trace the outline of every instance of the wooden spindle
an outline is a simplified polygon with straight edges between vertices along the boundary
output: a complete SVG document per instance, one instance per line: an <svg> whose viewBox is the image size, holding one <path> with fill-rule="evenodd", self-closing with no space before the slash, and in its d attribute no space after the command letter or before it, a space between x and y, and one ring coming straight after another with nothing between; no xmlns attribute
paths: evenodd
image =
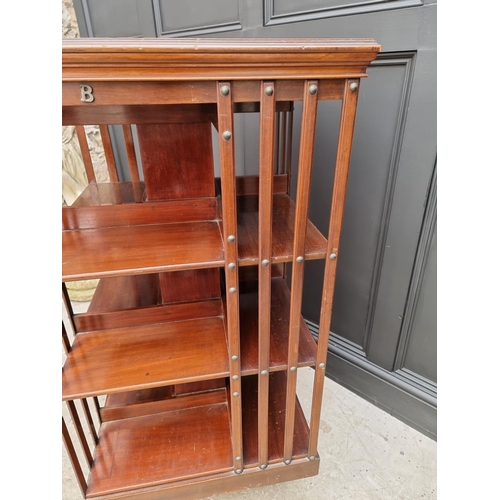
<svg viewBox="0 0 500 500"><path fill-rule="evenodd" d="M98 436L96 430L87 400L82 398L81 402L85 417L90 430L93 441L94 446L96 446L98 442Z"/></svg>
<svg viewBox="0 0 500 500"><path fill-rule="evenodd" d="M235 472L239 474L243 471L242 427L241 382L241 368L239 334L239 294L238 261L237 211L236 200L236 178L234 148L234 126L232 85L228 82L219 82L217 88L217 100L219 131L219 141L221 180L222 210L226 287L227 329L230 372L231 423L233 446L233 459Z"/></svg>
<svg viewBox="0 0 500 500"><path fill-rule="evenodd" d="M286 163L287 185L287 193L290 194L291 165L292 161L292 150L293 128L293 101L292 103L292 110L288 112L289 117L288 121L287 140L287 154Z"/></svg>
<svg viewBox="0 0 500 500"><path fill-rule="evenodd" d="M73 335L77 335L77 329L74 320L74 313L67 289L66 285L63 281L62 286L62 298L63 304L71 326Z"/></svg>
<svg viewBox="0 0 500 500"><path fill-rule="evenodd" d="M64 416L62 419L62 434L63 440L74 471L83 497L85 498L86 494L87 486L85 478L79 461L64 419Z"/></svg>
<svg viewBox="0 0 500 500"><path fill-rule="evenodd" d="M299 336L301 316L302 295L305 260L305 244L312 168L318 97L318 81L305 81L304 90L298 170L298 176L294 233L290 309L290 319L288 345L288 368L285 429L284 440L284 459L286 464L292 458L295 410Z"/></svg>
<svg viewBox="0 0 500 500"><path fill-rule="evenodd" d="M328 233L328 242L323 287L319 326L317 355L310 423L309 457L316 457L323 392L333 302L339 240L341 232L345 198L352 145L358 92L350 90L350 85L354 83L359 87L359 80L347 80L345 83L341 113L332 200Z"/></svg>
<svg viewBox="0 0 500 500"><path fill-rule="evenodd" d="M85 129L83 125L79 125L75 127L80 147L81 154L85 169L87 177L88 183L96 183L96 180L89 148L86 134Z"/></svg>
<svg viewBox="0 0 500 500"><path fill-rule="evenodd" d="M64 350L67 356L70 353L71 349L71 344L67 335L66 329L63 321L62 324L62 342Z"/></svg>
<svg viewBox="0 0 500 500"><path fill-rule="evenodd" d="M99 425L102 424L101 413L101 408L97 397L93 397L92 399L94 403Z"/></svg>
<svg viewBox="0 0 500 500"><path fill-rule="evenodd" d="M131 182L140 182L140 178L137 161L131 125L125 124L123 126L123 130L126 148L130 172Z"/></svg>
<svg viewBox="0 0 500 500"><path fill-rule="evenodd" d="M82 448L89 467L91 467L92 461L92 456L85 434L84 430L82 426L74 401L70 400L66 402L79 439L80 444Z"/></svg>
<svg viewBox="0 0 500 500"><path fill-rule="evenodd" d="M275 87L274 82L261 82L260 109L259 191L258 242L259 247L258 286L258 337L259 359L258 392L258 452L260 469L267 467L268 455L268 419L269 397L269 366L270 344L271 298L272 226L273 200L273 175L274 141L273 132L275 128L275 98Z"/></svg>
<svg viewBox="0 0 500 500"><path fill-rule="evenodd" d="M110 182L118 182L118 177L112 144L108 126L106 125L100 125L100 129L102 142L105 155L108 172L109 174Z"/></svg>

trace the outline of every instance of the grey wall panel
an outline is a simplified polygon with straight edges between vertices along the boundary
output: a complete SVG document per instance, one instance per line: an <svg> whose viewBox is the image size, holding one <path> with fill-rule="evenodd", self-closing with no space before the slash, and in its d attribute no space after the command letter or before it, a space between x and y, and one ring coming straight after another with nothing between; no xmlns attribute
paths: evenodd
<svg viewBox="0 0 500 500"><path fill-rule="evenodd" d="M437 310L436 312L437 298L436 280L437 270L437 234L434 232L431 245L431 251L427 261L421 289L420 290L414 321L405 358L404 367L437 383Z"/></svg>
<svg viewBox="0 0 500 500"><path fill-rule="evenodd" d="M424 220L406 307L405 315L394 369L401 370L403 375L420 377L419 383L425 383L425 379L433 385L437 384L437 193L437 174L435 170L430 188L426 212Z"/></svg>
<svg viewBox="0 0 500 500"><path fill-rule="evenodd" d="M154 27L151 2L144 0L82 0L82 4L87 32L87 36L100 37L154 37L156 34Z"/></svg>
<svg viewBox="0 0 500 500"><path fill-rule="evenodd" d="M324 18L368 13L416 6L424 4L422 0L310 0L306 2L302 0L264 0L265 18L265 25L291 23Z"/></svg>
<svg viewBox="0 0 500 500"><path fill-rule="evenodd" d="M361 83L360 93L340 248L333 316L331 331L362 347L366 344L367 320L371 304L374 270L379 268L379 236L387 222L387 207L392 196L405 115L403 111L408 95L413 54L384 55L369 70L369 78ZM326 236L328 227L329 201L331 197L336 152L334 146L338 131L340 102L324 103L318 109L318 125L315 150L310 218ZM305 296L303 310L306 317L317 320L319 314L317 298L321 292L322 266L316 265L306 275L308 293L314 286L315 294ZM375 125L383 122L383 126Z"/></svg>
<svg viewBox="0 0 500 500"><path fill-rule="evenodd" d="M156 24L158 36L188 36L237 30L241 29L239 3L235 0L185 0L181 2L173 0L153 0Z"/></svg>

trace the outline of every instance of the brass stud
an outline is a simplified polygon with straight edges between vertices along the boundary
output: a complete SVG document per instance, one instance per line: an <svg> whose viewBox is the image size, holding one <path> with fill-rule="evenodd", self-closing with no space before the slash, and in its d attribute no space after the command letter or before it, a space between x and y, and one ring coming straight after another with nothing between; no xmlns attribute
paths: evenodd
<svg viewBox="0 0 500 500"><path fill-rule="evenodd" d="M228 266L229 269L231 270L235 269L236 265L235 263L229 263Z"/></svg>
<svg viewBox="0 0 500 500"><path fill-rule="evenodd" d="M331 260L335 260L337 258L337 254L336 253L332 253L332 255L331 253L329 257L330 259Z"/></svg>
<svg viewBox="0 0 500 500"><path fill-rule="evenodd" d="M325 367L325 363L320 363L319 366L319 368L324 369Z"/></svg>
<svg viewBox="0 0 500 500"><path fill-rule="evenodd" d="M283 462L287 465L288 465L292 462L290 461L292 460L288 459Z"/></svg>
<svg viewBox="0 0 500 500"><path fill-rule="evenodd" d="M235 457L236 462L237 461L240 461L241 460L241 456L239 456Z"/></svg>
<svg viewBox="0 0 500 500"><path fill-rule="evenodd" d="M238 356L237 355L233 355L231 359L234 361L238 360Z"/></svg>
<svg viewBox="0 0 500 500"><path fill-rule="evenodd" d="M222 135L224 140L229 140L232 136L231 132L229 131L224 131Z"/></svg>
<svg viewBox="0 0 500 500"><path fill-rule="evenodd" d="M309 88L309 92L311 95L315 95L317 93L318 89L319 88L315 85L311 85Z"/></svg>
<svg viewBox="0 0 500 500"><path fill-rule="evenodd" d="M237 392L233 392L233 396L236 397L240 396L239 395L239 393Z"/></svg>
<svg viewBox="0 0 500 500"><path fill-rule="evenodd" d="M297 257L296 261L299 263L303 262L304 258L302 256L298 256L300 257Z"/></svg>
<svg viewBox="0 0 500 500"><path fill-rule="evenodd" d="M235 236L233 235L229 235L228 238L228 242L233 243L235 240Z"/></svg>
<svg viewBox="0 0 500 500"><path fill-rule="evenodd" d="M297 367L293 366L289 369L293 372L295 372L297 369Z"/></svg>
<svg viewBox="0 0 500 500"><path fill-rule="evenodd" d="M267 267L269 264L269 260L265 259L262 261L262 265L265 267Z"/></svg>
<svg viewBox="0 0 500 500"><path fill-rule="evenodd" d="M234 472L237 474L241 474L242 473L242 469L238 469Z"/></svg>
<svg viewBox="0 0 500 500"><path fill-rule="evenodd" d="M268 374L268 371L266 370L262 370L261 372L261 376L262 375L264 376Z"/></svg>
<svg viewBox="0 0 500 500"><path fill-rule="evenodd" d="M259 466L262 470L267 468L267 464L263 464Z"/></svg>
<svg viewBox="0 0 500 500"><path fill-rule="evenodd" d="M222 86L220 90L221 94L225 96L229 95L230 91L229 87L225 85L223 86Z"/></svg>
<svg viewBox="0 0 500 500"><path fill-rule="evenodd" d="M349 87L351 91L352 92L353 92L357 91L358 87L358 83L356 82L352 82Z"/></svg>
<svg viewBox="0 0 500 500"><path fill-rule="evenodd" d="M232 378L234 380L238 380L239 376L237 375L233 375Z"/></svg>
<svg viewBox="0 0 500 500"><path fill-rule="evenodd" d="M314 456L310 456L309 459L310 460L312 461L315 460L316 457Z"/></svg>
<svg viewBox="0 0 500 500"><path fill-rule="evenodd" d="M272 96L274 92L274 91L273 87L269 86L265 88L265 94L269 96Z"/></svg>
<svg viewBox="0 0 500 500"><path fill-rule="evenodd" d="M233 294L234 293L236 292L236 288L235 287L231 287L230 289L229 287L229 292Z"/></svg>

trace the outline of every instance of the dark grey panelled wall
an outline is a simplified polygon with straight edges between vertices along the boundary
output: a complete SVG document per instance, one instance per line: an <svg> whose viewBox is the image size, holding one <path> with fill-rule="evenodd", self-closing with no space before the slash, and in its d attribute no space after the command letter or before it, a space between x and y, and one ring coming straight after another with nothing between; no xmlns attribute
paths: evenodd
<svg viewBox="0 0 500 500"><path fill-rule="evenodd" d="M184 0L74 0L81 36L144 37L187 36L243 37L371 37L381 43L383 51L369 69L369 78L361 83L355 135L341 244L327 370L330 377L431 437L436 438L437 379L436 374L436 147L436 2L431 0ZM338 132L339 103L321 103L319 110L310 217L322 232L326 231L334 167L333 138ZM319 315L317 303L321 292L322 266L316 262L307 264L303 311L314 334ZM246 147L239 157L245 160L239 171L253 172L256 168L255 147ZM254 116L242 120L241 129L246 141L256 141L258 137ZM301 108L297 105L293 133L299 135ZM120 137L114 140L119 148Z"/></svg>

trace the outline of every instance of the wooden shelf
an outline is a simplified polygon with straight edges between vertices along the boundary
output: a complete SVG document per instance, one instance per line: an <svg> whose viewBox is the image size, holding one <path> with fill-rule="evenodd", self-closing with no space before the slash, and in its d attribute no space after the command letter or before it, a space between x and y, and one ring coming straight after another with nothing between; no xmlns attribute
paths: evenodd
<svg viewBox="0 0 500 500"><path fill-rule="evenodd" d="M270 374L269 383L268 454L269 464L283 460L287 374L283 371ZM243 432L243 455L245 468L254 467L258 464L258 398L257 375L242 378L242 404ZM309 441L309 428L299 402L296 397L294 429L293 450L292 458L296 459L307 456Z"/></svg>
<svg viewBox="0 0 500 500"><path fill-rule="evenodd" d="M290 306L290 292L283 278L272 278L271 283L271 313L270 336L270 362L269 371L285 370L287 365ZM258 356L259 352L258 339L258 284L254 282L241 283L240 304L240 336L242 359L241 369L243 375L258 374ZM313 366L316 360L317 345L304 320L301 319L299 342L299 356L298 367Z"/></svg>
<svg viewBox="0 0 500 500"><path fill-rule="evenodd" d="M166 212L170 202L129 203L120 206L130 206L130 221L141 220L150 211L157 219L155 224L138 223L124 226L104 227L88 227L100 220L105 224L118 221L116 205L98 205L99 215L95 214L93 205L65 207L64 214L65 225L73 228L78 220L87 228L62 231L63 259L63 281L68 281L181 270L224 266L223 245L219 220L204 220L193 222L161 223L160 207ZM289 262L293 256L293 236L295 216L295 204L287 194L276 194L273 198L272 263ZM238 196L238 260L240 267L258 264L258 196ZM325 258L327 241L314 225L308 220L305 260ZM94 188L85 197L91 203L96 203ZM91 208L91 214L81 215L79 210ZM200 214L206 212L205 207L195 207ZM109 194L107 190L101 189L104 193Z"/></svg>
<svg viewBox="0 0 500 500"><path fill-rule="evenodd" d="M89 498L131 489L170 483L176 481L232 470L232 450L230 440L229 416L225 390L216 390L201 394L153 400L150 395L148 401L129 406L127 415L117 420L103 423L92 469L87 494ZM283 457L286 392L286 372L279 372L270 374L269 405L269 464L281 462ZM242 380L243 462L246 469L258 466L257 443L257 409L258 396L256 376L248 376ZM294 460L306 457L309 439L309 429L298 399L296 399L293 456ZM131 417L136 406L136 414L141 411L141 405L156 405L157 409L173 407L168 411L156 410L153 414Z"/></svg>
<svg viewBox="0 0 500 500"><path fill-rule="evenodd" d="M295 216L295 204L287 194L274 194L273 199L272 242L272 263L289 262L293 259L293 239ZM258 264L258 196L239 196L237 200L238 208L238 249L239 265L244 266ZM325 258L327 247L327 241L314 225L308 220L304 258L308 260Z"/></svg>
<svg viewBox="0 0 500 500"><path fill-rule="evenodd" d="M197 319L151 324L78 334L64 365L62 377L63 399L66 400L180 383L224 377L229 374L227 347L222 316ZM197 304L190 304L191 311L196 311Z"/></svg>
<svg viewBox="0 0 500 500"><path fill-rule="evenodd" d="M62 232L63 258L63 281L80 280L131 274L144 274L172 270L179 270L212 267L219 267L223 265L223 253L221 237L218 221L190 223L145 225L66 231Z"/></svg>
<svg viewBox="0 0 500 500"><path fill-rule="evenodd" d="M221 402L220 393L226 391L214 391L212 398L205 398L205 405L132 418L122 419L103 423L100 430L99 443L96 448L88 485L87 499L107 494L173 482L231 470L233 466L232 450L227 401Z"/></svg>

